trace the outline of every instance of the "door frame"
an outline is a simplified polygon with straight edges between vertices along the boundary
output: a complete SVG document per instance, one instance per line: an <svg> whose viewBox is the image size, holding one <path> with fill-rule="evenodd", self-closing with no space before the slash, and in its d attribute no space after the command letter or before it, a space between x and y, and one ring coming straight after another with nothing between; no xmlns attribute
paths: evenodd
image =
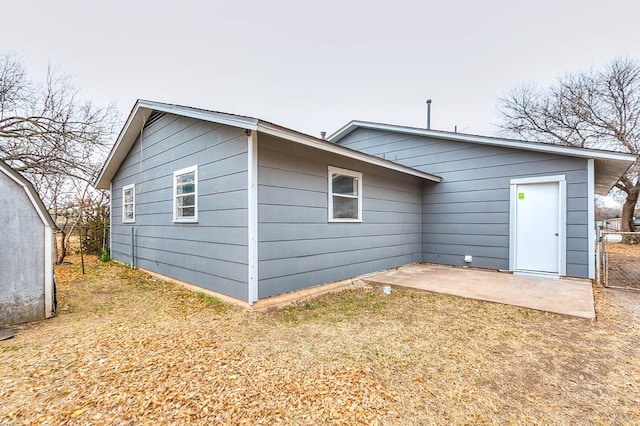
<svg viewBox="0 0 640 426"><path fill-rule="evenodd" d="M558 227L559 231L558 242L558 251L559 255L558 264L558 274L540 272L541 275L562 276L566 276L566 180L565 175L553 175L551 176L540 176L525 178L515 178L510 180L510 213L509 236L509 270L513 272L519 272L516 268L516 257L517 237L516 233L517 207L517 189L518 185L545 183L558 183Z"/></svg>

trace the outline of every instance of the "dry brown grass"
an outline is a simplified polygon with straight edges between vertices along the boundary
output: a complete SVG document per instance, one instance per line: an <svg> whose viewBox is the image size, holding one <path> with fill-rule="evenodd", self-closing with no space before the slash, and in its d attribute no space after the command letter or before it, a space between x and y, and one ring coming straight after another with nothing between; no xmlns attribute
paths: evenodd
<svg viewBox="0 0 640 426"><path fill-rule="evenodd" d="M0 342L0 424L451 424L640 424L640 321L635 308L640 301L637 294L596 292L598 320L590 321L513 307L395 288L390 297L375 289L362 289L326 295L297 306L253 314L113 264L100 264L93 258L82 277L77 264L57 268L60 314L54 319L29 325L10 340Z"/></svg>
<svg viewBox="0 0 640 426"><path fill-rule="evenodd" d="M608 261L607 266L607 286L612 287L640 290L640 245L635 244L607 243L606 248L607 257Z"/></svg>
<svg viewBox="0 0 640 426"><path fill-rule="evenodd" d="M611 243L610 243L607 243L607 252L611 253L620 254L637 257L640 258L640 245L636 244Z"/></svg>

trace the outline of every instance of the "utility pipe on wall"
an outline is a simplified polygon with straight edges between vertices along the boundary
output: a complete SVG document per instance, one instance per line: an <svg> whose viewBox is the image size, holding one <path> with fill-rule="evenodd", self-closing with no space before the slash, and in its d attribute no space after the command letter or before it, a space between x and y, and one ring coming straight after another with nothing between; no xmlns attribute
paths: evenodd
<svg viewBox="0 0 640 426"><path fill-rule="evenodd" d="M131 268L134 269L135 269L135 259L134 232L134 228L133 225L130 229L131 245Z"/></svg>

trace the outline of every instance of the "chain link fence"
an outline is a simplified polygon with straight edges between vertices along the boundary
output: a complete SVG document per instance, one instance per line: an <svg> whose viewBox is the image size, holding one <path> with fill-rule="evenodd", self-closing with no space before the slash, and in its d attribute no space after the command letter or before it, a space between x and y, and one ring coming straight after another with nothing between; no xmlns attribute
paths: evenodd
<svg viewBox="0 0 640 426"><path fill-rule="evenodd" d="M598 280L604 287L640 290L640 232L623 232L607 230L599 230L598 235Z"/></svg>

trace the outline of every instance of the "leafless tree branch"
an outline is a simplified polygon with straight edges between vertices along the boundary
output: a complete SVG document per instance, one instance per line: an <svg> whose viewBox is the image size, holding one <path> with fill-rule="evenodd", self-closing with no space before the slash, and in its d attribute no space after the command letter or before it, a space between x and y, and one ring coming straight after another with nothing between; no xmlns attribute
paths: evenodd
<svg viewBox="0 0 640 426"><path fill-rule="evenodd" d="M542 89L531 84L527 84L508 93L499 100L502 132L505 136L578 147L605 149L640 154L640 63L628 58L617 58L601 70L569 74L560 77L548 89ZM634 164L614 187L626 193L623 215L633 215L640 190L640 164ZM632 219L623 217L623 223L633 223Z"/></svg>
<svg viewBox="0 0 640 426"><path fill-rule="evenodd" d="M32 182L53 216L58 216L68 209L70 204L82 202L82 189L91 183L106 155L117 125L117 112L114 106L100 107L79 98L79 92L69 76L62 74L50 65L45 81L40 84L29 79L23 62L16 55L0 53L0 159L6 162Z"/></svg>

